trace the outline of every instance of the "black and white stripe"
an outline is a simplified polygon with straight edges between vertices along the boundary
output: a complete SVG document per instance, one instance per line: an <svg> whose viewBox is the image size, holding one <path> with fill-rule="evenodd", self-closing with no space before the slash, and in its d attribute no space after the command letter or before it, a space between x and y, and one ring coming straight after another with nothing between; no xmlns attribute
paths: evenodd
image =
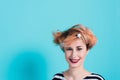
<svg viewBox="0 0 120 80"><path fill-rule="evenodd" d="M92 74L84 78L84 80L105 80L102 76L98 74L92 73Z"/></svg>
<svg viewBox="0 0 120 80"><path fill-rule="evenodd" d="M105 80L101 75L93 73L90 73L92 74L88 76L83 79L84 80ZM59 73L55 74L52 80L66 80L63 74L64 73Z"/></svg>

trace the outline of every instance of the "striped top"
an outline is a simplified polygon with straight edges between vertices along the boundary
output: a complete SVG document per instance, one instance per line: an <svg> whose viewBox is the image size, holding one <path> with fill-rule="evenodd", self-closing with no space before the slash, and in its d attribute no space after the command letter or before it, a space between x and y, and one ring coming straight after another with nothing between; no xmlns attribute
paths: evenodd
<svg viewBox="0 0 120 80"><path fill-rule="evenodd" d="M83 80L106 80L100 75L95 73L91 73L91 75L85 77ZM66 80L63 74L64 73L59 73L55 74L52 80Z"/></svg>

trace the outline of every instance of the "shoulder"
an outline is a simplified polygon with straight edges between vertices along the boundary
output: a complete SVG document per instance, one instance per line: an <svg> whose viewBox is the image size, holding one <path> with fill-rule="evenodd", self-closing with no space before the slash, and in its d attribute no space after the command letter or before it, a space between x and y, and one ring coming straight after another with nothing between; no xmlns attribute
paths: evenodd
<svg viewBox="0 0 120 80"><path fill-rule="evenodd" d="M53 79L51 80L64 80L64 76L63 73L56 73L53 77Z"/></svg>
<svg viewBox="0 0 120 80"><path fill-rule="evenodd" d="M91 79L94 80L92 79L99 80L105 80L102 75L96 73L92 73L92 74L86 77L85 79Z"/></svg>

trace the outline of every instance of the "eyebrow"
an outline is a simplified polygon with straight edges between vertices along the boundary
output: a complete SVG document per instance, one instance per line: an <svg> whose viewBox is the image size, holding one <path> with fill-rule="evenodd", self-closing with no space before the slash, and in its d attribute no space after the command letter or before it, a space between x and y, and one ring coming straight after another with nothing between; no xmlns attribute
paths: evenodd
<svg viewBox="0 0 120 80"><path fill-rule="evenodd" d="M67 47L63 47L66 48L73 48L69 46ZM84 47L82 46L75 46L78 47Z"/></svg>
<svg viewBox="0 0 120 80"><path fill-rule="evenodd" d="M84 47L82 46L76 46L79 47Z"/></svg>
<svg viewBox="0 0 120 80"><path fill-rule="evenodd" d="M85 46L76 46L77 48L81 48Z"/></svg>
<svg viewBox="0 0 120 80"><path fill-rule="evenodd" d="M66 48L72 48L68 46L69 47L63 47Z"/></svg>

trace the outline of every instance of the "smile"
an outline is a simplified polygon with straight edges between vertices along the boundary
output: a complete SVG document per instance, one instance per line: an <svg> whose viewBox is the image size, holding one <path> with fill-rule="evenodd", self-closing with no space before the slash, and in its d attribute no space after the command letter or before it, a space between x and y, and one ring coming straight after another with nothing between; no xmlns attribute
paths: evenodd
<svg viewBox="0 0 120 80"><path fill-rule="evenodd" d="M69 59L71 63L76 63L81 59Z"/></svg>

